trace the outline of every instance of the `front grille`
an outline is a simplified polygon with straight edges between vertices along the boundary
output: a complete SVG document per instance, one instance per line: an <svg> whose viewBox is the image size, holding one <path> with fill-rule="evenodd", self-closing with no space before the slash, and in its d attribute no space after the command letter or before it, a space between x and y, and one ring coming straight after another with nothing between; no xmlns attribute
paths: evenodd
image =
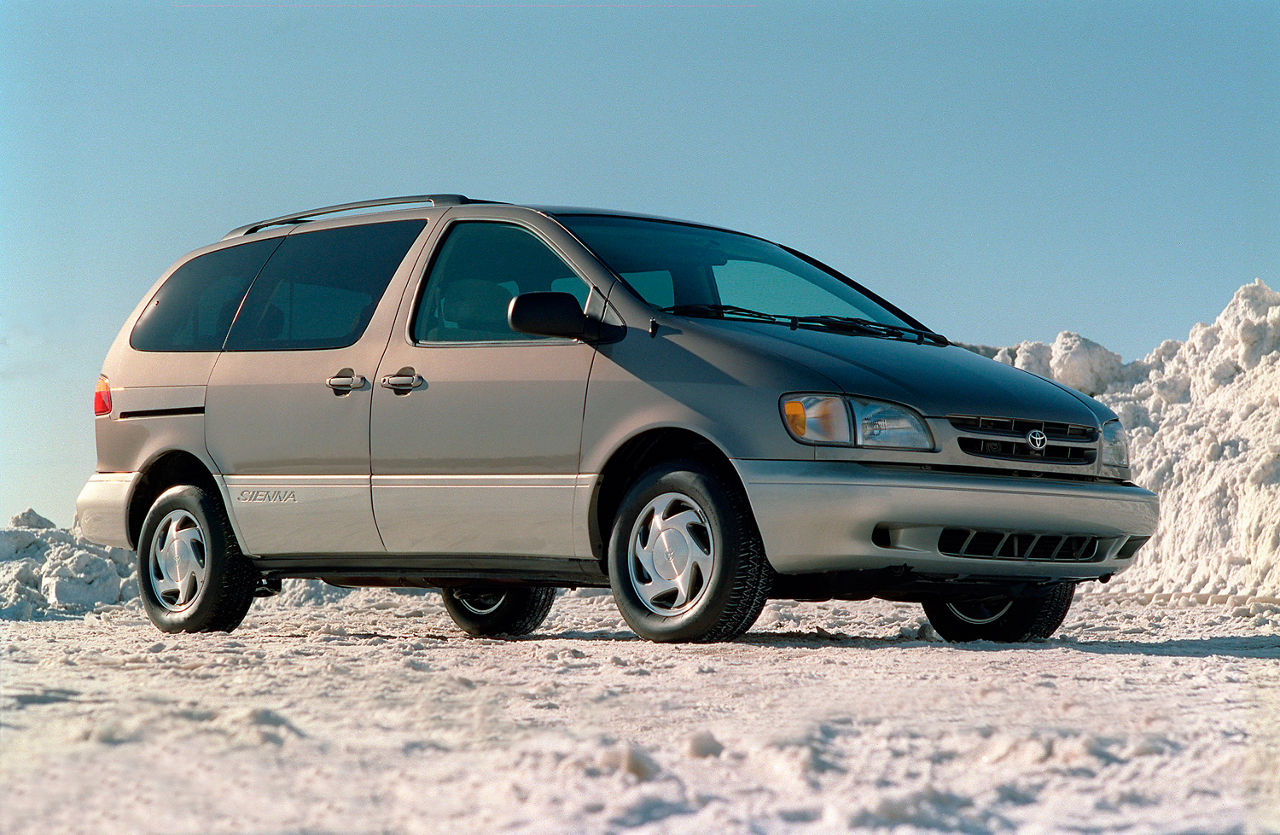
<svg viewBox="0 0 1280 835"><path fill-rule="evenodd" d="M967 454L986 458L1050 464L1079 465L1091 464L1095 461L1098 430L1092 427L1074 424L1020 419L970 416L952 416L947 419L961 435L957 441L961 450ZM1027 434L1036 429L1045 432L1048 442L1043 450L1034 450L1027 441Z"/></svg>
<svg viewBox="0 0 1280 835"><path fill-rule="evenodd" d="M947 419L958 430L968 433L998 435L1010 435L1022 437L1034 429L1042 429L1051 441L1097 442L1098 430L1092 427L1074 424L1022 419L964 416L952 416Z"/></svg>
<svg viewBox="0 0 1280 835"><path fill-rule="evenodd" d="M957 440L961 450L970 455L981 457L1036 462L1079 465L1094 463L1095 451L1091 448L1050 444L1040 451L1033 450L1025 440L1020 441L962 437Z"/></svg>
<svg viewBox="0 0 1280 835"><path fill-rule="evenodd" d="M1089 562L1099 560L1098 537L1088 535L1052 534L959 528L944 528L939 536L938 551L946 555L978 558L1020 560L1039 562Z"/></svg>

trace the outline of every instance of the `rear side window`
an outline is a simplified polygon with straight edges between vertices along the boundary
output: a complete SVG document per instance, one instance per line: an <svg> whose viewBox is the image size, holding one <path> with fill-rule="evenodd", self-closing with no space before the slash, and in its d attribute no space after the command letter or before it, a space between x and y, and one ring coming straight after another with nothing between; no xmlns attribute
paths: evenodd
<svg viewBox="0 0 1280 835"><path fill-rule="evenodd" d="M130 336L130 344L135 350L155 352L189 352L221 350L237 310L247 290L273 251L280 243L280 239L267 239L225 248L195 258L178 268L154 295L139 318Z"/></svg>
<svg viewBox="0 0 1280 835"><path fill-rule="evenodd" d="M227 339L226 351L335 349L349 346L361 337L389 282L411 245L425 226L425 220L414 220L353 226L292 234L283 241L254 283Z"/></svg>

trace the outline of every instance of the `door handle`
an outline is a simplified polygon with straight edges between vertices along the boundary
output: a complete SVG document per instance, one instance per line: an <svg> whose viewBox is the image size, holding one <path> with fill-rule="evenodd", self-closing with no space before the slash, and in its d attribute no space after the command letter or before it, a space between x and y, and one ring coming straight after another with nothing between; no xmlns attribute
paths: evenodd
<svg viewBox="0 0 1280 835"><path fill-rule="evenodd" d="M421 386L424 382L423 378L411 367L403 367L394 374L382 376L380 383L382 387L393 390L396 395L404 395Z"/></svg>
<svg viewBox="0 0 1280 835"><path fill-rule="evenodd" d="M334 390L335 394L340 395L363 388L367 381L363 376L354 373L352 368L343 368L334 375L326 380L326 385Z"/></svg>

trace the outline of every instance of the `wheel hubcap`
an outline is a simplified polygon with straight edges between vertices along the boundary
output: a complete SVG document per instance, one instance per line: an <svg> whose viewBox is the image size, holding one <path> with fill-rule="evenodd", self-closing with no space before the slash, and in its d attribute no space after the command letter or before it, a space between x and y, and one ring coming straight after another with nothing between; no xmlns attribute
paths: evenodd
<svg viewBox="0 0 1280 835"><path fill-rule="evenodd" d="M455 592L454 596L463 607L472 613L478 615L487 615L497 610L505 600L506 594L499 592Z"/></svg>
<svg viewBox="0 0 1280 835"><path fill-rule="evenodd" d="M156 600L168 611L180 611L190 606L198 599L205 585L207 573L206 540L200 525L192 514L184 510L174 510L164 517L156 529L149 552L149 580Z"/></svg>
<svg viewBox="0 0 1280 835"><path fill-rule="evenodd" d="M693 499L681 493L663 493L650 501L640 513L629 538L628 570L631 583L643 605L656 614L664 616L679 615L695 607L705 595L715 565L716 551L705 513Z"/></svg>
<svg viewBox="0 0 1280 835"><path fill-rule="evenodd" d="M994 622L1006 614L1012 605L1013 600L993 600L991 601L969 601L958 604L949 602L945 605L953 615L964 622L973 625L984 625Z"/></svg>

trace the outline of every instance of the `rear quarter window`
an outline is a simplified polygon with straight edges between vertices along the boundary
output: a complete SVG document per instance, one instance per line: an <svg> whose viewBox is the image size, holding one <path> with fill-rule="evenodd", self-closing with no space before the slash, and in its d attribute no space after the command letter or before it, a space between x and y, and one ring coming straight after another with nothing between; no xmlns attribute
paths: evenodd
<svg viewBox="0 0 1280 835"><path fill-rule="evenodd" d="M284 239L253 284L227 339L226 351L335 349L349 346L361 337L389 282L407 252L424 227L426 221L412 220L349 226L310 232L297 232Z"/></svg>
<svg viewBox="0 0 1280 835"><path fill-rule="evenodd" d="M178 268L152 297L135 324L130 337L130 345L136 350L150 352L196 352L221 350L235 315L247 290L282 239L275 238L228 247L192 259Z"/></svg>

